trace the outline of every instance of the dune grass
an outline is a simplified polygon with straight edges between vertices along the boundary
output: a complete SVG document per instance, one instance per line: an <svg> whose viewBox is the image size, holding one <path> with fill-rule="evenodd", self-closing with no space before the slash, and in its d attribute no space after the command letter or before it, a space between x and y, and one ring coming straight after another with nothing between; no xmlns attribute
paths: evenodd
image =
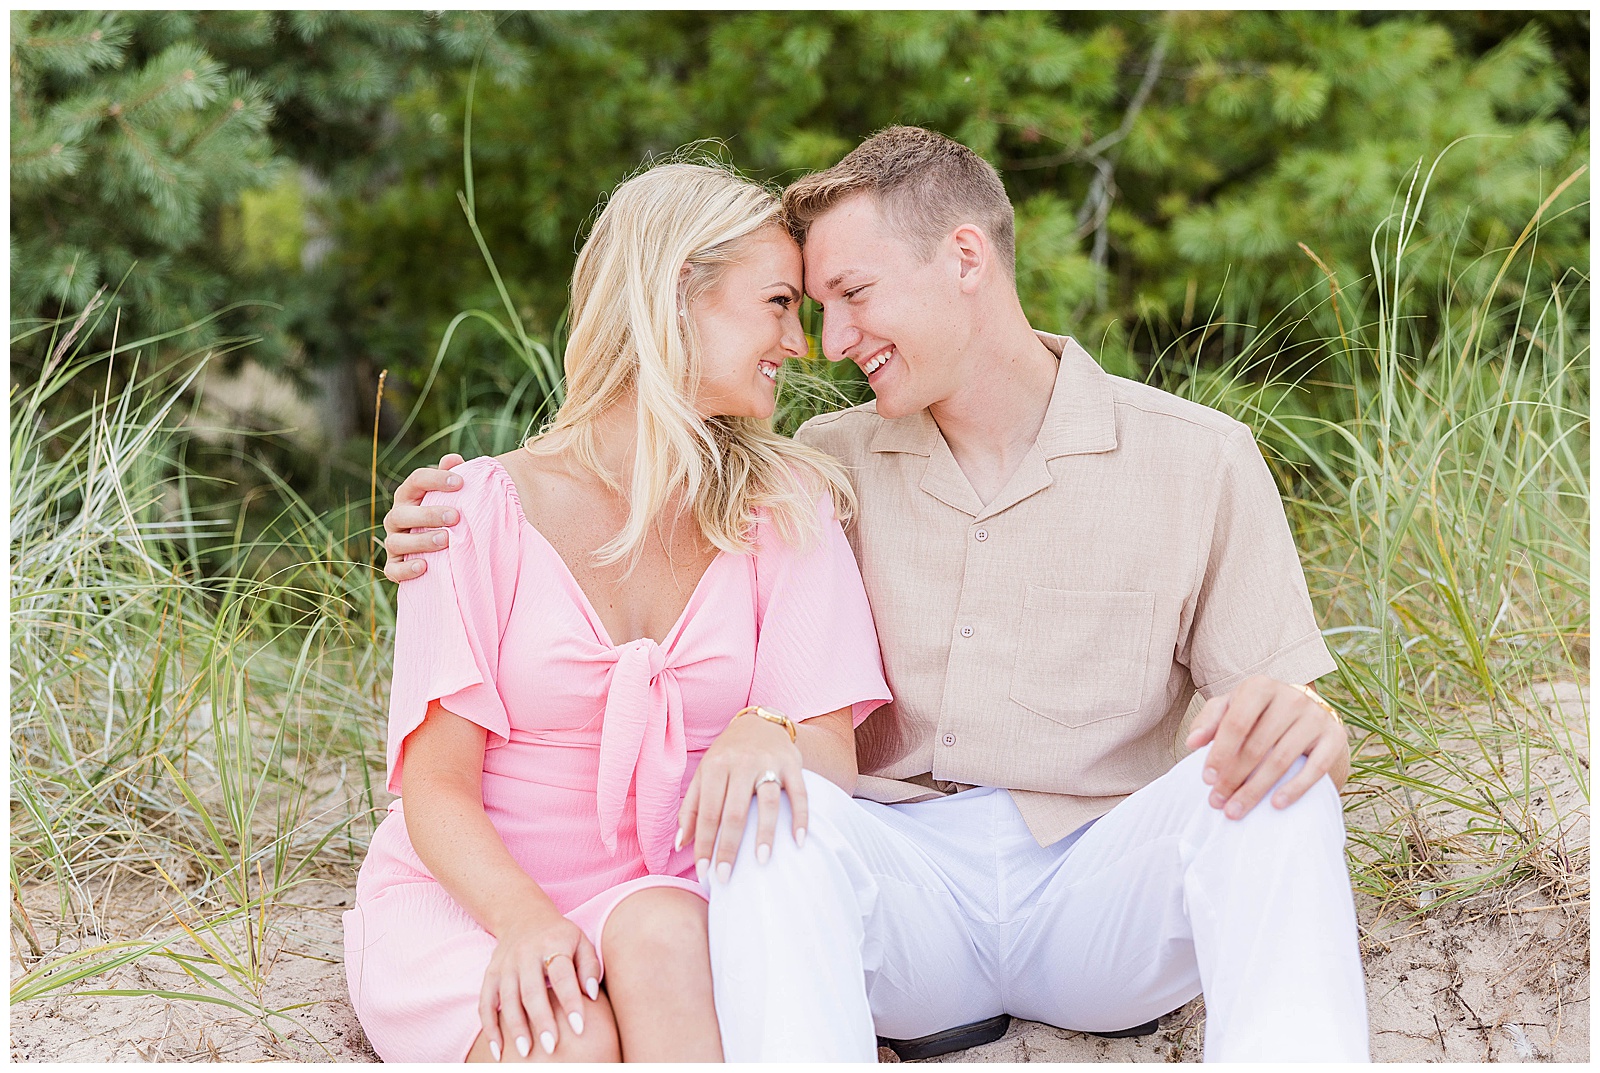
<svg viewBox="0 0 1600 1073"><path fill-rule="evenodd" d="M87 353L78 341L108 306L95 302L74 324L62 322L42 376L11 390L11 869L15 1004L54 994L160 994L222 1004L272 1025L295 1014L264 999L267 955L300 883L329 876L350 885L378 813L393 593L378 574L368 520L386 508L388 491L335 517L316 511L280 480L268 480L279 513L264 535L246 538L244 501L232 523L193 509L183 447L193 432L193 384L207 357L188 354L145 376L140 363L182 340L145 341L133 352ZM1155 368L1154 380L1251 423L1274 459L1321 623L1340 665L1323 690L1347 713L1357 758L1347 802L1355 885L1406 915L1537 885L1551 900L1588 899L1588 808L1587 713L1544 683L1588 683L1588 281L1575 269L1547 296L1506 294L1437 325L1407 319L1404 253L1416 212L1410 205L1377 232L1372 280L1339 281L1307 297L1307 315L1338 326L1320 347L1287 355L1262 342L1222 369L1197 369L1179 349ZM461 419L421 441L374 451L386 481L444 450L505 451L548 406L555 348L499 321L495 331L528 363L519 380L460 398ZM780 425L853 401L860 386L814 358L785 368ZM144 935L113 935L101 920L126 878L157 884L169 912ZM108 970L145 960L179 968L189 985L159 992L107 988ZM87 411L60 415L49 400L92 379L107 384ZM1503 251L1505 276L1536 249L1538 218L1515 248ZM1550 791L1552 772L1579 787L1561 803ZM1345 296L1377 296L1362 309Z"/></svg>

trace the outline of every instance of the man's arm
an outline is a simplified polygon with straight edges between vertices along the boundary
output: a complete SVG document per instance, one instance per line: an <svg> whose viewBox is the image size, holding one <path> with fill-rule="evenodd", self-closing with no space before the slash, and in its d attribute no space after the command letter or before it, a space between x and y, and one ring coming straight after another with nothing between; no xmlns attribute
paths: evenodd
<svg viewBox="0 0 1600 1073"><path fill-rule="evenodd" d="M461 478L447 471L464 461L461 455L452 453L442 458L438 468L423 467L413 471L397 489L391 509L384 516L386 563L383 571L390 581L401 582L422 576L427 566L419 555L448 545L448 532L412 532L418 529L437 529L455 524L460 516L453 508L421 505L426 492L455 490L461 486Z"/></svg>
<svg viewBox="0 0 1600 1073"><path fill-rule="evenodd" d="M1250 431L1241 424L1224 443L1215 478L1217 489L1195 601L1192 628L1181 644L1181 659L1210 699L1198 715L1185 744L1191 749L1210 745L1204 777L1213 787L1211 803L1235 819L1247 814L1302 755L1306 766L1274 796L1275 807L1286 807L1326 773L1340 786L1349 772L1348 744L1343 725L1292 683L1309 682L1333 669L1334 661L1319 633L1303 571L1277 485Z"/></svg>
<svg viewBox="0 0 1600 1073"><path fill-rule="evenodd" d="M1343 724L1293 685L1262 676L1246 679L1229 693L1213 698L1202 708L1185 743L1190 750L1211 744L1203 778L1213 786L1210 805L1223 809L1229 818L1239 819L1253 809L1300 755L1306 757L1306 765L1273 796L1273 807L1283 808L1294 802L1323 775L1327 774L1341 791L1351 771L1348 738Z"/></svg>

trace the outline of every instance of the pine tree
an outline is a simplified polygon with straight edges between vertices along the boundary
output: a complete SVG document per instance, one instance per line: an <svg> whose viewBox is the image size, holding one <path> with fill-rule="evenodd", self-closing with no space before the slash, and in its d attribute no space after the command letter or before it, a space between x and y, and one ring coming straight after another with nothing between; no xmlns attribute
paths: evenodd
<svg viewBox="0 0 1600 1073"><path fill-rule="evenodd" d="M100 287L117 292L124 341L206 321L183 339L190 347L240 333L265 336L255 355L282 359L294 349L293 330L329 320L328 280L294 266L257 264L239 244L239 198L300 170L336 196L382 180L395 99L442 69L462 69L479 57L492 78L509 85L522 73L527 59L496 30L503 17L469 13L208 11L204 12L16 12L12 13L12 317L16 324L71 315ZM223 308L249 299L275 299L281 312L260 304L214 317ZM37 349L24 346L12 361L37 359Z"/></svg>
<svg viewBox="0 0 1600 1073"><path fill-rule="evenodd" d="M138 310L136 331L159 331L207 313L222 300L223 267L203 245L208 213L222 200L270 180L275 162L265 128L272 112L257 82L228 70L192 41L176 40L138 62L128 62L137 17L107 12L12 12L12 319L58 316L79 309L100 286L129 283L128 304Z"/></svg>

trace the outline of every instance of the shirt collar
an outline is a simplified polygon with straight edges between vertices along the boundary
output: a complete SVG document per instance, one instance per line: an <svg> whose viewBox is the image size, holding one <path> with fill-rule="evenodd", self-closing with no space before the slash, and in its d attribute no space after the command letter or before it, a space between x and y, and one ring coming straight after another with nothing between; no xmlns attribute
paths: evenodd
<svg viewBox="0 0 1600 1073"><path fill-rule="evenodd" d="M1111 378L1072 337L1036 331L1036 335L1059 359L1058 373L1037 442L1043 458L1109 451L1117 446ZM906 417L884 421L871 442L873 452L895 452L931 456L941 436L937 425L927 408Z"/></svg>

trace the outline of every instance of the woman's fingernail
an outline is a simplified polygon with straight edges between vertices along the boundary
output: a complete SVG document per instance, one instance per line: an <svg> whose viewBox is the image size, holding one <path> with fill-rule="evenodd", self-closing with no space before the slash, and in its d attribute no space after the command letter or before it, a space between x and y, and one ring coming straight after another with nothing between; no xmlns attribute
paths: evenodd
<svg viewBox="0 0 1600 1073"><path fill-rule="evenodd" d="M553 1033L546 1031L540 1034L540 1043L546 1054L553 1054L556 1044L556 1039Z"/></svg>
<svg viewBox="0 0 1600 1073"><path fill-rule="evenodd" d="M685 837L685 832L681 827L677 832L674 843L674 851L681 850Z"/></svg>
<svg viewBox="0 0 1600 1073"><path fill-rule="evenodd" d="M489 1050L494 1061L498 1063L501 1059L501 1049L499 1041L491 1040L489 1044Z"/></svg>
<svg viewBox="0 0 1600 1073"><path fill-rule="evenodd" d="M763 844L758 844L756 851L756 857L759 864L766 864L770 856L771 850L770 846Z"/></svg>
<svg viewBox="0 0 1600 1073"><path fill-rule="evenodd" d="M796 830L794 835L797 848L803 847L806 836L806 829L802 827Z"/></svg>
<svg viewBox="0 0 1600 1073"><path fill-rule="evenodd" d="M718 864L716 872L718 882L723 884L727 883L731 875L732 866L730 862L725 861Z"/></svg>
<svg viewBox="0 0 1600 1073"><path fill-rule="evenodd" d="M572 1026L575 1033L581 1035L584 1029L584 1023L581 1015L577 1012L571 1012L568 1018L569 1022Z"/></svg>
<svg viewBox="0 0 1600 1073"><path fill-rule="evenodd" d="M599 992L599 983L597 979L590 977L585 983L585 990L588 996L591 1001L597 1001Z"/></svg>
<svg viewBox="0 0 1600 1073"><path fill-rule="evenodd" d="M519 1036L516 1041L517 1050L522 1057L527 1057L530 1052L531 1047L530 1042L526 1036Z"/></svg>
<svg viewBox="0 0 1600 1073"><path fill-rule="evenodd" d="M1203 781L1208 785L1216 782L1218 775L1216 768L1206 767L1203 772Z"/></svg>
<svg viewBox="0 0 1600 1073"><path fill-rule="evenodd" d="M432 544L437 547L442 547L446 546L447 538L444 533L436 533L432 535Z"/></svg>
<svg viewBox="0 0 1600 1073"><path fill-rule="evenodd" d="M696 863L697 880L701 882L705 880L710 864L709 860L705 859L698 859Z"/></svg>
<svg viewBox="0 0 1600 1073"><path fill-rule="evenodd" d="M443 513L443 519L446 525L454 524L458 521L459 517L458 513L452 509L446 509Z"/></svg>
<svg viewBox="0 0 1600 1073"><path fill-rule="evenodd" d="M454 474L448 474L446 480L447 487L452 488L457 488L461 486L462 480L460 477Z"/></svg>

